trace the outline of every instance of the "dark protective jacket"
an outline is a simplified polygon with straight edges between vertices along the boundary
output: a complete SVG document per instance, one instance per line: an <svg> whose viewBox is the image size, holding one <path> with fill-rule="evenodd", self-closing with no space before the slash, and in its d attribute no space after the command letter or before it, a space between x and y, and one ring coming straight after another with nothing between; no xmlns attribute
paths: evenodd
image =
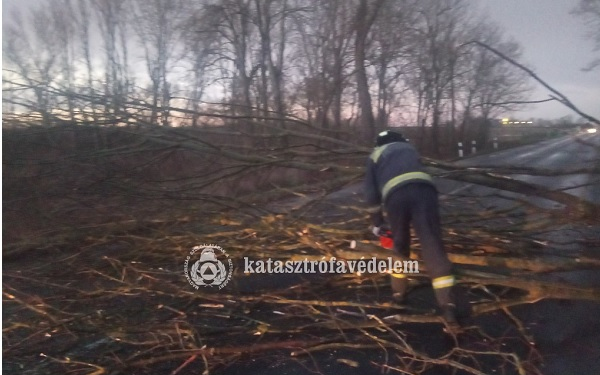
<svg viewBox="0 0 600 375"><path fill-rule="evenodd" d="M414 147L409 142L395 142L374 148L367 162L365 181L364 187L366 203L370 206L378 206L385 203L386 198L394 191L398 188L409 183L419 182L433 185L431 176L423 171L423 166L420 161L420 156Z"/></svg>

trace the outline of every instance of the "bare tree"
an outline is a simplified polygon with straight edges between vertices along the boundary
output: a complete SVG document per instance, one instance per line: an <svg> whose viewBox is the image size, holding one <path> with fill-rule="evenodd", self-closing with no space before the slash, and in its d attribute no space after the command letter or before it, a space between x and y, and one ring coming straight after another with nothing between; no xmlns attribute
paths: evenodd
<svg viewBox="0 0 600 375"><path fill-rule="evenodd" d="M459 65L452 79L460 89L458 94L463 113L461 122L459 126L459 136L461 140L466 141L464 136L470 121L476 116L480 116L477 140L478 144L485 144L488 140L490 120L493 116L507 110L513 110L518 107L517 102L523 101L530 90L529 82L526 75L503 59L487 50L468 45L464 48L460 46L454 52L458 57ZM518 59L522 53L519 45L512 41L504 41L501 30L496 26L487 22L475 25L469 35L478 35L478 40L494 46L513 59Z"/></svg>
<svg viewBox="0 0 600 375"><path fill-rule="evenodd" d="M180 26L185 15L186 0L156 0L148 1L134 0L131 5L132 13L137 21L133 23L133 27L136 32L138 45L143 48L148 76L151 82L150 100L154 108L151 112L150 124L158 124L158 112L160 111L160 121L164 127L169 125L169 114L168 109L170 101L172 88L169 79L176 57L182 55L176 51L183 46Z"/></svg>
<svg viewBox="0 0 600 375"><path fill-rule="evenodd" d="M22 94L16 104L26 109L40 114L42 124L49 125L51 120L52 98L49 88L60 75L58 46L59 42L54 23L51 17L51 8L47 5L30 11L27 18L17 11L13 12L7 24L3 25L4 32L3 41L3 54L11 70L4 76L10 81L14 81L25 86L22 90ZM33 29L21 27L25 24L33 24ZM31 94L33 97L31 102L29 99Z"/></svg>
<svg viewBox="0 0 600 375"><path fill-rule="evenodd" d="M576 7L572 11L572 13L582 18L588 28L588 36L594 44L593 51L600 52L600 0L580 0ZM587 66L586 70L592 70L598 68L600 65L600 58L596 58Z"/></svg>
<svg viewBox="0 0 600 375"><path fill-rule="evenodd" d="M174 95L173 85L181 81L189 94L188 107L200 112L200 101L206 93L229 105L226 110L246 117L274 111L279 113L304 107L307 118L323 128L340 126L358 113L363 130L372 138L377 128L387 127L389 115L412 117L411 111L392 113L402 100L406 109L415 102L417 121L423 126L431 126L434 149L439 147L439 130L446 118L454 125L461 110L465 113L464 119L482 115L488 118L504 107L492 104L508 98L510 93L503 88L518 83L512 71L474 47L459 47L470 39L475 32L472 25L476 18L469 4L463 0L425 1L343 0L214 0L201 2L154 0L150 2L135 0L90 0L74 3L69 0L55 0L74 10L67 17L55 13L55 18L67 26L57 27L53 35L60 40L54 68L61 68L61 74L52 76L54 80L64 77L62 89L92 95L99 84L103 85L104 95L88 102L89 116L99 120L97 108L103 104L106 118L118 119L130 113L123 107L127 97L150 102L151 106L140 111L149 114L149 122L168 124ZM94 76L95 49L91 38L95 26L99 28L104 77ZM134 91L130 65L145 62L147 77L139 77L141 86L148 87L148 91ZM128 53L132 38L127 31L134 26L143 58ZM509 53L501 37L487 42ZM68 99L63 103L73 119L75 113L72 100ZM199 115L187 114L193 124L198 125ZM74 82L86 82L85 87L72 87ZM176 76L180 65L187 76ZM26 60L32 51L20 55ZM224 91L212 90L222 84ZM247 127L252 130L253 122L247 121ZM135 18L135 22L128 22L128 16Z"/></svg>
<svg viewBox="0 0 600 375"><path fill-rule="evenodd" d="M461 37L468 22L466 21L467 9L466 3L461 0L448 0L444 1L422 1L418 3L417 35L415 41L415 53L413 57L417 68L416 72L417 76L413 80L419 102L419 120L424 127L426 120L431 115L431 140L434 151L439 153L439 130L442 118L456 67L456 55L453 50L461 43Z"/></svg>
<svg viewBox="0 0 600 375"><path fill-rule="evenodd" d="M81 1L76 1L73 10L74 33L76 33L79 40L82 55L85 66L86 74L85 80L88 87L81 90L84 94L93 95L94 91L94 76L92 63L91 44L92 44L91 37L92 13L90 7L91 3L90 0L85 0ZM91 117L94 122L98 120L96 103L88 103L91 110Z"/></svg>
<svg viewBox="0 0 600 375"><path fill-rule="evenodd" d="M367 0L360 0L356 9L355 28L355 47L354 51L357 89L360 105L360 119L361 125L365 128L367 136L373 139L375 135L375 119L373 113L369 82L365 64L366 62L367 37L385 0L375 0L371 3Z"/></svg>
<svg viewBox="0 0 600 375"><path fill-rule="evenodd" d="M199 125L199 113L201 109L201 102L204 96L205 90L209 84L211 70L215 65L214 59L217 55L216 51L220 42L215 33L199 33L196 24L196 20L201 18L201 14L202 10L189 3L188 9L190 16L183 24L182 35L182 42L187 47L182 50L181 60L189 64L189 73L193 78L189 83L188 87L189 99L187 108L193 111L191 118L191 124L194 128Z"/></svg>
<svg viewBox="0 0 600 375"><path fill-rule="evenodd" d="M252 0L220 0L206 4L198 22L198 34L210 34L220 41L220 48L210 51L217 56L219 61L224 63L222 79L228 79L230 83L230 101L234 106L234 110L249 115L254 103L252 92L252 84L257 68L253 66L252 55L253 40L256 31L253 26L252 19Z"/></svg>
<svg viewBox="0 0 600 375"><path fill-rule="evenodd" d="M96 15L96 19L99 29L105 53L104 62L104 77L105 115L108 118L115 119L119 118L120 113L123 109L123 104L131 88L129 71L127 29L127 21L126 2L129 0L91 0Z"/></svg>
<svg viewBox="0 0 600 375"><path fill-rule="evenodd" d="M350 66L353 59L351 50L354 10L351 2L338 0L327 1L323 0L315 2L307 2L307 9L311 9L309 13L301 13L295 12L292 16L294 28L296 32L295 49L293 53L294 69L297 76L302 77L300 82L295 82L301 97L303 97L308 119L315 120L320 127L327 128L331 126L330 121L331 117L335 127L339 127L341 123L344 90L349 84L348 79L351 73Z"/></svg>
<svg viewBox="0 0 600 375"><path fill-rule="evenodd" d="M376 105L377 111L376 118L378 130L387 127L392 106L400 93L406 89L402 80L409 68L409 56L412 48L411 41L414 37L412 28L416 12L414 1L395 1L385 3L376 22L373 26L372 42L370 46L369 57L374 67L377 85Z"/></svg>
<svg viewBox="0 0 600 375"><path fill-rule="evenodd" d="M76 61L78 56L76 56L76 40L74 30L76 24L74 11L70 0L52 0L50 4L51 15L55 30L57 39L56 50L59 55L60 67L62 82L59 83L60 87L69 94L66 97L68 113L71 121L75 122L76 118L74 98L74 93L75 89L74 84L77 68Z"/></svg>
<svg viewBox="0 0 600 375"><path fill-rule="evenodd" d="M273 108L280 114L284 112L284 107L282 85L282 71L284 55L286 43L286 31L285 26L287 17L288 5L287 0L277 1L270 0L266 1L259 0L255 0L255 22L257 26L260 37L260 57L257 62L260 66L261 82L259 89L263 110L268 110L270 106L269 92L272 92L273 98ZM275 45L272 35L276 26L278 26L278 46ZM274 46L277 51L272 51Z"/></svg>

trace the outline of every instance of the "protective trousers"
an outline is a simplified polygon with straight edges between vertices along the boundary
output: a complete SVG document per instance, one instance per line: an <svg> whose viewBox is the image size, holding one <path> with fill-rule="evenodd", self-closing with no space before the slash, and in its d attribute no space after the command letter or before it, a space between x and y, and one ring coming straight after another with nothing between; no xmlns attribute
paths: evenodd
<svg viewBox="0 0 600 375"><path fill-rule="evenodd" d="M401 258L408 259L410 255L410 231L411 223L420 242L422 258L428 270L439 306L443 309L449 306L456 306L452 291L455 281L452 271L452 266L443 247L441 226L439 212L438 194L436 188L430 184L416 182L404 185L393 191L386 200L385 207L393 235L394 249ZM392 288L395 299L402 299L408 286L408 280L400 274L392 275Z"/></svg>

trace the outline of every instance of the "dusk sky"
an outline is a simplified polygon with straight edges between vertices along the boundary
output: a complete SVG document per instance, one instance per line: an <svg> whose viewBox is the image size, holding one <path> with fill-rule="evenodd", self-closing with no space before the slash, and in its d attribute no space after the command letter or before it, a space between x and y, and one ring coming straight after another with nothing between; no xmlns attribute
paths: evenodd
<svg viewBox="0 0 600 375"><path fill-rule="evenodd" d="M542 79L565 95L583 111L600 119L600 68L590 72L585 72L581 69L594 59L593 43L586 38L586 29L581 19L569 13L576 5L578 0L471 0L489 13L490 18L502 26L507 35L511 36L522 45L524 52L522 62L531 67ZM576 120L578 116L569 109L557 103L544 103L530 106L527 110L512 115L512 117L525 119L531 117L552 119L572 114ZM3 20L8 14L7 9L16 6L23 9L45 0L2 0ZM537 84L538 89L532 96L532 100L548 99L549 92Z"/></svg>
<svg viewBox="0 0 600 375"><path fill-rule="evenodd" d="M581 19L569 13L577 4L578 0L476 0L489 14L492 19L503 27L505 31L522 45L524 51L522 62L533 68L537 75L550 85L564 94L581 110L600 119L600 67L590 72L583 72L582 68L593 60L593 43L585 37L587 31ZM527 110L515 116L550 118L557 118L573 113L571 110L557 103L544 103L530 106ZM540 88L531 99L547 99L550 93L539 85L535 86ZM574 119L579 117L574 114Z"/></svg>

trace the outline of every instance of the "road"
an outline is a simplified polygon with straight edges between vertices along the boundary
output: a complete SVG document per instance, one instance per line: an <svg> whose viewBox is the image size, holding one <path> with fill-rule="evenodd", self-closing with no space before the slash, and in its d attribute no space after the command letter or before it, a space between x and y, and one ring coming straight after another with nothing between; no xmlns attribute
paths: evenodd
<svg viewBox="0 0 600 375"><path fill-rule="evenodd" d="M558 300L543 300L534 304L528 304L514 307L510 310L523 324L525 330L532 335L544 364L541 371L545 375L565 375L600 374L600 323L597 319L600 314L600 303L585 301ZM457 161L458 165L470 167L515 167L538 168L551 171L591 168L600 164L600 134L578 134L520 147L472 157ZM561 208L560 204L543 199L452 180L445 178L436 178L436 184L440 192L442 213L449 225L454 214L475 214L482 210L499 211L520 206L523 200L543 208ZM537 256L546 251L551 255L576 257L580 254L600 258L600 249L581 246L582 238L600 241L600 229L596 226L574 224L558 226L549 231L532 232L531 236L549 245L540 249L535 249ZM568 175L546 176L512 175L517 179L548 188L564 191L600 205L600 180L598 175L582 173ZM600 288L600 271L563 272L542 275L535 278L586 287ZM341 206L356 200L361 194L361 185L356 185L327 196L329 201ZM477 319L477 324L486 329L503 329L507 323L500 315L484 316ZM523 220L523 227L536 223L540 219L535 210L520 209L518 220ZM506 218L491 219L472 223L474 229L495 229L495 219L498 226L506 225ZM323 221L329 217L321 212L319 216ZM331 215L339 213L334 210Z"/></svg>
<svg viewBox="0 0 600 375"><path fill-rule="evenodd" d="M457 161L456 164L467 167L514 167L539 169L552 172L598 168L600 164L600 134L581 133L575 136L569 136L511 149L476 156ZM533 196L525 196L515 193L441 178L436 181L443 198L449 203L453 197L464 196L474 199L481 210L508 209L522 203L518 200L525 200L530 204L546 209L558 209L564 206L556 202ZM554 176L510 175L511 177L552 190L560 190L600 205L600 174L579 173L577 174L558 174ZM539 239L545 241L553 241L554 245L563 250L578 251L583 249L576 244L581 234L579 229L565 228L565 230L542 234ZM524 219L532 223L539 219L535 215L527 216L531 213L524 212ZM446 204L446 209L451 210L456 209L450 204ZM584 228L580 230L590 232Z"/></svg>
<svg viewBox="0 0 600 375"><path fill-rule="evenodd" d="M545 300L529 306L523 305L512 310L533 335L546 365L543 369L544 375L600 374L600 324L597 319L600 314L600 304L591 302ZM600 134L582 134L570 136L521 147L468 158L457 162L461 166L476 167L515 167L538 168L554 171L589 168L600 165ZM600 175L580 173L567 175L547 176L513 175L517 179L555 190L561 190L600 205ZM599 226L572 225L541 233L536 237L543 242L549 242L554 250L600 258L600 249L593 247L582 248L579 241L583 238L592 239L596 244L600 237ZM517 204L514 199L518 194L475 185L439 179L437 184L444 200L450 201L456 196L475 197L481 209L505 208ZM544 279L600 289L600 271L585 271L556 273L545 275ZM543 208L559 208L560 204L535 197L526 197L527 201ZM536 218L524 219L532 221Z"/></svg>
<svg viewBox="0 0 600 375"><path fill-rule="evenodd" d="M591 168L600 165L600 134L592 134L582 133L576 136L570 136L484 155L474 157L460 161L458 165L489 167L500 166L515 167L538 168L555 171L567 169L578 169ZM587 174L574 174L563 176L533 176L515 175L514 177L527 182L551 188L555 190L561 190L595 203L600 203L600 176Z"/></svg>

